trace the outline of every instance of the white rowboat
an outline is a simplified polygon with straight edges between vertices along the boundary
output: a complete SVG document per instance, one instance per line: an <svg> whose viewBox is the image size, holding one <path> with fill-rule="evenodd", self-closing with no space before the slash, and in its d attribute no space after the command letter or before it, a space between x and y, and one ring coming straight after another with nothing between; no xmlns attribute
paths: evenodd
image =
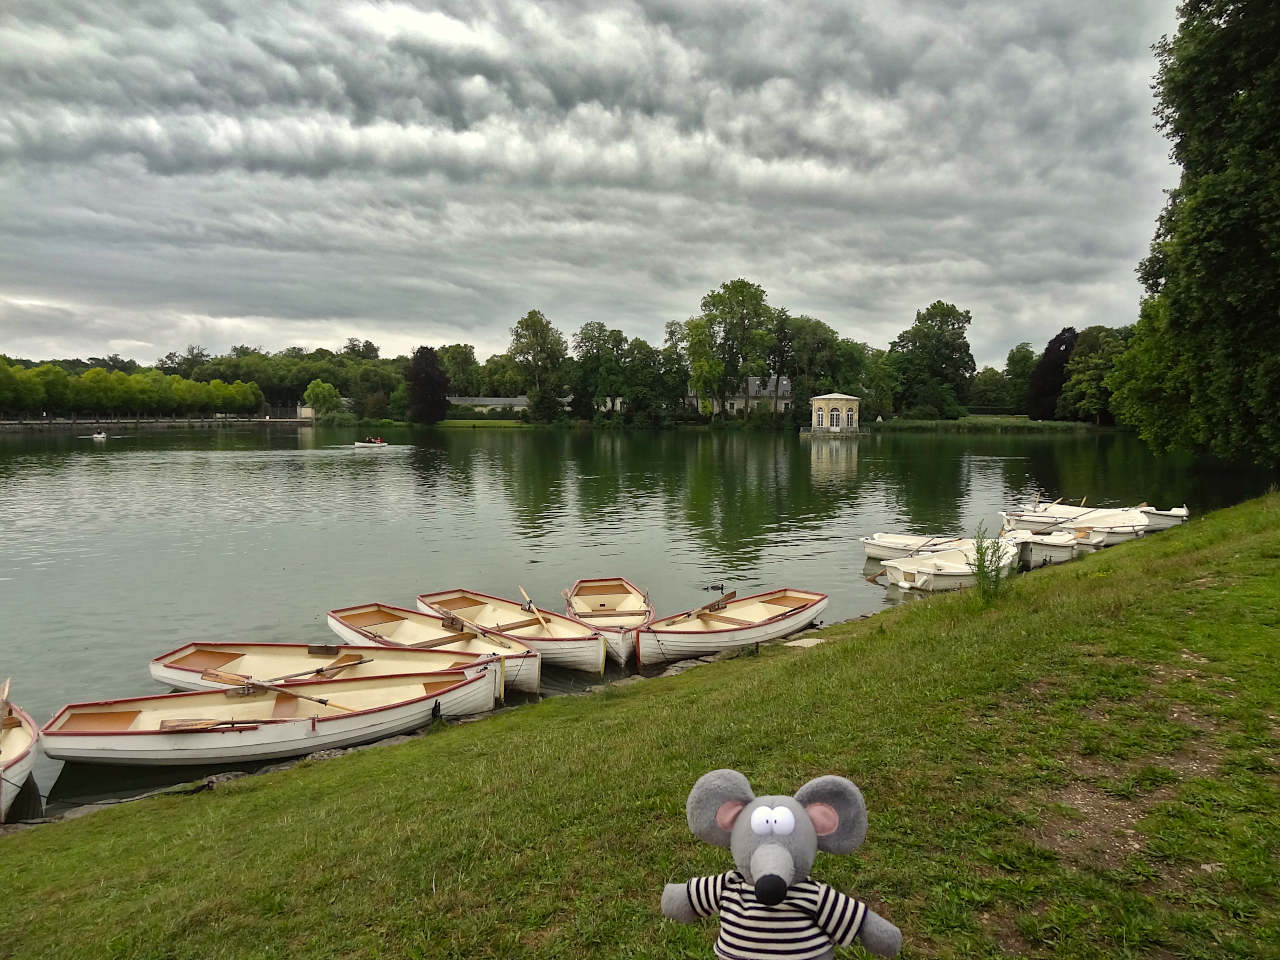
<svg viewBox="0 0 1280 960"><path fill-rule="evenodd" d="M899 588L929 591L945 591L974 586L977 581L975 570L975 550L952 550L906 558L884 561L884 566L891 579ZM1016 544L1008 540L995 539L990 542L998 552L998 560L1003 576L1012 573L1018 562L1019 550Z"/></svg>
<svg viewBox="0 0 1280 960"><path fill-rule="evenodd" d="M481 635L469 629L447 626L439 615L384 604L374 603L330 610L326 619L331 630L346 643L361 646L411 647L428 648L435 651L499 657L502 661L504 689L537 694L540 684L541 658L537 651L522 642L508 638Z"/></svg>
<svg viewBox="0 0 1280 960"><path fill-rule="evenodd" d="M257 688L247 694L240 688L216 692L192 692L74 704L63 707L41 731L44 753L55 759L114 765L182 765L264 761L365 743L418 729L437 716L467 716L494 708L493 683L483 674L467 677L462 670L404 676L340 679L291 684L288 692ZM326 705L303 699L302 695L330 700Z"/></svg>
<svg viewBox="0 0 1280 960"><path fill-rule="evenodd" d="M489 672L494 684L495 698L504 698L502 660L491 653L473 653L440 649L372 648L366 645L306 645L302 644L211 642L189 644L152 659L149 667L151 675L158 682L185 690L224 690L229 686L205 671L282 684L311 680L416 674L446 670L460 670L467 676Z"/></svg>
<svg viewBox="0 0 1280 960"><path fill-rule="evenodd" d="M634 629L645 626L652 620L654 613L646 595L624 577L580 579L565 593L567 617L601 632L604 638L608 655L621 665L625 665L633 652L634 644L627 634Z"/></svg>
<svg viewBox="0 0 1280 960"><path fill-rule="evenodd" d="M1091 508L1080 513L1067 517L1056 517L1043 511L1021 512L1016 511L1000 513L1004 530L1027 530L1033 533L1042 534L1064 530L1077 531L1086 530L1102 536L1102 545L1109 546L1145 535L1148 528L1148 515L1136 509ZM1076 511L1083 508L1070 508Z"/></svg>
<svg viewBox="0 0 1280 960"><path fill-rule="evenodd" d="M457 617L467 629L479 628L522 643L538 651L547 664L598 674L604 673L606 647L603 635L592 627L531 605L526 607L516 602L473 591L454 589L417 596L419 610Z"/></svg>
<svg viewBox="0 0 1280 960"><path fill-rule="evenodd" d="M801 629L818 618L828 605L828 596L817 592L784 588L739 599L724 598L699 609L655 620L645 627L634 631L637 660L641 665L710 655L731 648L775 639Z"/></svg>
<svg viewBox="0 0 1280 960"><path fill-rule="evenodd" d="M0 783L0 822L5 822L9 809L28 778L35 758L36 745L39 740L39 728L25 711L7 700L0 700L0 721L3 725L0 729L0 775L3 779Z"/></svg>

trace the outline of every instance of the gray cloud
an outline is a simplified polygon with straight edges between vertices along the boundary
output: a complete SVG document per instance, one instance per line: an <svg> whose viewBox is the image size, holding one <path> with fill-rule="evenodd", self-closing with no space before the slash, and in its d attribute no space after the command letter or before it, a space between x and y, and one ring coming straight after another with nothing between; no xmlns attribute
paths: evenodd
<svg viewBox="0 0 1280 960"><path fill-rule="evenodd" d="M657 342L665 321L690 315L704 290L739 275L763 284L774 302L823 318L845 334L883 346L934 298L972 309L978 362L998 362L1017 340L1042 344L1064 324L1131 322L1139 291L1133 275L1172 173L1150 117L1151 42L1174 25L1171 2L1076 4L897 0L843 10L824 4L443 2L439 3L120 3L17 3L0 23L0 351L23 355L101 354L114 342L144 361L185 343L334 344L350 334L373 338L392 351L462 338L484 353L504 349L510 324L531 306L542 309L567 332L594 318Z"/></svg>

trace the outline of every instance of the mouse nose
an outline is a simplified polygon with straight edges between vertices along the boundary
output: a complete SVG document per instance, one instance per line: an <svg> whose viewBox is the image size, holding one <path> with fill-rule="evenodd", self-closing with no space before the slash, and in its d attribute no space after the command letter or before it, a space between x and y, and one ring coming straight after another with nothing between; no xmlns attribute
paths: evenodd
<svg viewBox="0 0 1280 960"><path fill-rule="evenodd" d="M775 874L770 874L758 878L755 884L755 893L758 900L765 905L776 905L784 899L788 886L787 882L781 877Z"/></svg>

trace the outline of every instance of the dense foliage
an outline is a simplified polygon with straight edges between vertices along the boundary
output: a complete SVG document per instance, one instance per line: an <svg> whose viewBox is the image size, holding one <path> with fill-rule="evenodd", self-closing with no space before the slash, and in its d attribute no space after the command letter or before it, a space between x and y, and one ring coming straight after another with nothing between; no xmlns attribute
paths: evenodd
<svg viewBox="0 0 1280 960"><path fill-rule="evenodd" d="M407 372L408 394L408 413L411 420L420 423L436 423L445 418L449 405L447 395L449 391L449 380L435 350L428 346L419 346L413 355Z"/></svg>
<svg viewBox="0 0 1280 960"><path fill-rule="evenodd" d="M1066 369L1071 357L1077 334L1074 328L1066 327L1051 339L1030 374L1026 397L1026 411L1031 418L1042 420L1052 419L1056 414L1059 397L1067 378Z"/></svg>
<svg viewBox="0 0 1280 960"><path fill-rule="evenodd" d="M1172 156L1183 172L1159 219L1150 253L1138 271L1154 302L1146 304L1113 386L1118 414L1157 447L1209 451L1222 457L1280 464L1280 268L1280 42L1280 6L1272 0L1186 0L1179 8L1180 27L1173 39L1164 38L1155 46L1160 65L1156 83L1158 125L1172 142Z"/></svg>
<svg viewBox="0 0 1280 960"><path fill-rule="evenodd" d="M975 363L965 334L972 320L970 312L941 301L936 301L923 311L917 311L915 323L895 339L888 350L898 376L896 403L908 416L921 419L956 419L965 413L961 403L966 397L971 379L975 372Z"/></svg>

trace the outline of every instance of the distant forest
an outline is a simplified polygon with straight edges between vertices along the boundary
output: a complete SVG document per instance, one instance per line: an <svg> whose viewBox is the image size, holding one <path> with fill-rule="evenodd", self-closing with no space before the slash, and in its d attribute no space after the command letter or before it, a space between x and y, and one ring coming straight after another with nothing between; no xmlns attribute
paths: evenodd
<svg viewBox="0 0 1280 960"><path fill-rule="evenodd" d="M531 310L513 325L509 349L479 362L472 345L459 343L420 348L413 357L384 358L375 342L350 337L340 350L293 348L272 352L244 344L216 357L197 344L164 355L151 368L117 356L45 361L0 357L0 410L11 416L253 414L272 406L307 402L328 417L411 419L415 398L433 391L458 397L529 397L527 417L541 422L569 419L645 427L732 418L782 428L808 424L810 397L835 390L861 397L863 419L898 416L922 419L955 418L972 412L1111 422L1109 378L1133 328L1064 329L1038 353L1026 342L1010 349L1003 369L976 368L967 337L971 312L939 300L916 312L915 321L884 350L842 336L821 320L771 305L762 286L738 278L706 293L694 317L668 323L661 347L595 320L584 324L568 340L541 311ZM748 377L760 377L768 386L761 396L745 397ZM790 382L790 396L780 397L777 377ZM413 418L438 419L443 410Z"/></svg>

